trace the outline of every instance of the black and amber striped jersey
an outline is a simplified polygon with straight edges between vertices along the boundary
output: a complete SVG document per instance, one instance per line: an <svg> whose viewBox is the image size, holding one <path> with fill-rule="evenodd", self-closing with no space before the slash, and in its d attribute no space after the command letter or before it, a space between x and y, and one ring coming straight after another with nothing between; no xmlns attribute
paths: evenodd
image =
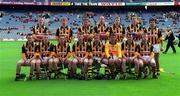
<svg viewBox="0 0 180 96"><path fill-rule="evenodd" d="M35 43L34 54L35 57L40 57L41 56L41 52L42 42L35 42L34 45Z"/></svg>
<svg viewBox="0 0 180 96"><path fill-rule="evenodd" d="M75 55L78 57L85 57L86 55L87 50L87 46L86 42L84 42L80 43L79 40L75 45Z"/></svg>
<svg viewBox="0 0 180 96"><path fill-rule="evenodd" d="M26 44L23 44L22 49L22 54L25 54L26 59L29 59L33 57L34 49L34 42L26 42Z"/></svg>
<svg viewBox="0 0 180 96"><path fill-rule="evenodd" d="M140 46L140 52L141 56L149 56L151 52L150 51L151 45L147 42L142 42Z"/></svg>
<svg viewBox="0 0 180 96"><path fill-rule="evenodd" d="M56 48L57 50L57 55L60 57L65 58L67 55L69 51L70 53L70 46L68 42L63 43L65 44L58 43Z"/></svg>
<svg viewBox="0 0 180 96"><path fill-rule="evenodd" d="M132 24L127 27L127 32L128 30L127 34L132 34L133 36L133 40L140 40L142 37L141 33L139 32L143 31L143 27L139 24L135 25Z"/></svg>
<svg viewBox="0 0 180 96"><path fill-rule="evenodd" d="M46 42L42 42L41 47L42 58L43 57L48 57L50 54L49 49L51 44L49 43L51 42L44 43Z"/></svg>
<svg viewBox="0 0 180 96"><path fill-rule="evenodd" d="M53 57L57 57L57 46L53 44L50 44L50 48L49 49L50 55L48 56Z"/></svg>
<svg viewBox="0 0 180 96"><path fill-rule="evenodd" d="M134 25L132 24L127 27L127 31L130 33L137 32L141 31L143 28L140 24Z"/></svg>
<svg viewBox="0 0 180 96"><path fill-rule="evenodd" d="M105 51L105 46L100 40L97 45L94 41L92 44L92 52L94 57L104 57L105 53L104 55Z"/></svg>
<svg viewBox="0 0 180 96"><path fill-rule="evenodd" d="M88 39L92 39L89 37L93 37L94 34L93 29L91 26L87 27L81 26L82 27L78 28L78 35L83 35L83 37L86 43L88 40Z"/></svg>
<svg viewBox="0 0 180 96"><path fill-rule="evenodd" d="M46 26L42 25L41 25L37 24L39 25L33 27L32 29L33 37L36 39L37 36L40 35L48 34L48 28Z"/></svg>
<svg viewBox="0 0 180 96"><path fill-rule="evenodd" d="M125 28L121 25L116 26L114 23L112 27L110 27L110 31L109 31L111 36L111 34L115 34L118 41L122 41L122 40L125 35Z"/></svg>
<svg viewBox="0 0 180 96"><path fill-rule="evenodd" d="M148 34L148 39L151 45L152 43L152 45L155 44L160 43L162 38L162 34L158 27L150 28L150 27L146 29L145 32L146 33Z"/></svg>
<svg viewBox="0 0 180 96"><path fill-rule="evenodd" d="M132 57L135 56L135 52L136 46L135 41L131 40L132 41L127 41L122 43L121 45L121 49L124 56L128 57Z"/></svg>
<svg viewBox="0 0 180 96"><path fill-rule="evenodd" d="M69 42L71 40L73 36L73 32L71 28L71 27L68 26L64 27L60 26L62 27L59 27L56 31L56 39L58 39L62 36L65 37Z"/></svg>
<svg viewBox="0 0 180 96"><path fill-rule="evenodd" d="M94 32L97 34L104 34L108 32L110 31L108 30L110 30L108 26L104 24L105 25L102 25L98 24L98 25L94 27Z"/></svg>

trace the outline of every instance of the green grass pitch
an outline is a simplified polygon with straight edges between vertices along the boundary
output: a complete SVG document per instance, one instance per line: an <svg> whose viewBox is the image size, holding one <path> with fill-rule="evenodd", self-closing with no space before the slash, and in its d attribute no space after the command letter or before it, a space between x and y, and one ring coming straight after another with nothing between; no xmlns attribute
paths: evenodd
<svg viewBox="0 0 180 96"><path fill-rule="evenodd" d="M75 80L62 80L64 79L56 80L41 80L25 81L21 81L15 82L14 79L15 77L16 63L21 57L21 46L24 42L0 42L0 96L180 96L180 48L176 47L177 51L177 54L173 54L171 50L171 48L167 54L161 54L160 57L161 68L163 68L165 72L162 72L160 78L156 80L152 79L129 80L91 80L87 81ZM22 72L27 72L27 68L22 68Z"/></svg>

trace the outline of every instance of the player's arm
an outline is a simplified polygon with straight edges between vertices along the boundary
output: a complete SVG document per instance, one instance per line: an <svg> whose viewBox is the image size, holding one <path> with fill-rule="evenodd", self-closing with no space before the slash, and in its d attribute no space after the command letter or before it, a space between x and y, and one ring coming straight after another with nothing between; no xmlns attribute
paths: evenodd
<svg viewBox="0 0 180 96"><path fill-rule="evenodd" d="M93 29L90 29L90 37L93 38L94 37L94 33L95 33Z"/></svg>
<svg viewBox="0 0 180 96"><path fill-rule="evenodd" d="M125 44L123 42L121 48L122 57L125 58L126 58L125 53L124 55L125 51L124 53L125 48Z"/></svg>
<svg viewBox="0 0 180 96"><path fill-rule="evenodd" d="M108 36L110 35L110 27L107 27L105 31Z"/></svg>
<svg viewBox="0 0 180 96"><path fill-rule="evenodd" d="M69 58L71 55L70 45L68 45L66 58ZM74 47L72 51L73 53L74 49ZM73 46L74 46L74 45L73 44Z"/></svg>
<svg viewBox="0 0 180 96"><path fill-rule="evenodd" d="M140 52L140 46L136 46L135 49L135 51L134 58L138 57L137 58L141 57Z"/></svg>
<svg viewBox="0 0 180 96"><path fill-rule="evenodd" d="M36 26L35 25L32 29L32 32L33 38L37 39L36 38L36 34L35 30Z"/></svg>
<svg viewBox="0 0 180 96"><path fill-rule="evenodd" d="M123 26L122 33L122 37L125 37L125 28Z"/></svg>
<svg viewBox="0 0 180 96"><path fill-rule="evenodd" d="M118 53L118 58L122 58L122 54L121 47L118 43L117 47Z"/></svg>
<svg viewBox="0 0 180 96"><path fill-rule="evenodd" d="M56 31L56 35L55 39L58 40L59 38L59 27Z"/></svg>
<svg viewBox="0 0 180 96"><path fill-rule="evenodd" d="M70 27L70 30L69 37L71 41L73 38L73 31Z"/></svg>
<svg viewBox="0 0 180 96"><path fill-rule="evenodd" d="M22 47L22 58L25 62L27 60L26 55L26 49L24 45Z"/></svg>

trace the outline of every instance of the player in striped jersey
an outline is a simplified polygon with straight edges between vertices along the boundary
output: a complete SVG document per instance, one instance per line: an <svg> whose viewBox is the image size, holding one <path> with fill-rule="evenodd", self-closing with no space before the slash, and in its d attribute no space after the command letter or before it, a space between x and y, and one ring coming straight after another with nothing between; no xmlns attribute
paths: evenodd
<svg viewBox="0 0 180 96"><path fill-rule="evenodd" d="M100 36L101 41L102 40L106 40L104 41L108 40L109 36L109 28L105 23L105 17L104 16L100 16L99 20L99 24L95 27L94 26L94 30L95 34L99 34Z"/></svg>
<svg viewBox="0 0 180 96"><path fill-rule="evenodd" d="M153 47L149 44L148 40L148 36L146 34L144 35L143 36L143 37L141 45L140 54L143 61L143 65L146 66L151 66L153 74L153 78L157 78L156 70L157 72L156 67L156 65L154 57ZM145 77L144 78L148 77L147 76L147 75L145 72ZM145 69L142 71L146 72L146 70Z"/></svg>
<svg viewBox="0 0 180 96"><path fill-rule="evenodd" d="M44 24L44 18L40 17L38 20L38 24L32 28L33 37L35 41L38 40L38 41L43 39L44 36L50 34L48 33L48 29Z"/></svg>
<svg viewBox="0 0 180 96"><path fill-rule="evenodd" d="M118 42L122 42L122 40L125 36L125 28L123 26L122 24L121 26L120 17L118 16L115 17L115 22L110 28L110 34L113 34L111 33L115 34L118 41Z"/></svg>
<svg viewBox="0 0 180 96"><path fill-rule="evenodd" d="M94 37L94 39L92 43L92 49L93 57L94 61L93 59L93 65L97 70L96 78L98 79L99 78L100 79L99 75L100 77L99 73L101 65L102 60L105 56L105 47L103 43L102 43L100 39L100 35L96 34Z"/></svg>
<svg viewBox="0 0 180 96"><path fill-rule="evenodd" d="M160 47L162 47L162 43L163 39L162 34L160 30L156 25L156 21L157 23L156 19L152 18L149 20L150 26L148 29L147 28L145 33L148 33L149 41L151 45L152 47L153 45L154 51L154 55L157 67L158 74L160 74L160 68L159 70L160 66L159 61L159 57L160 53L159 53L162 48Z"/></svg>
<svg viewBox="0 0 180 96"><path fill-rule="evenodd" d="M83 20L83 24L78 30L78 35L83 35L85 43L86 42L89 40L91 41L94 35L93 29L91 25L90 24L90 20L88 18L84 18Z"/></svg>
<svg viewBox="0 0 180 96"><path fill-rule="evenodd" d="M64 16L61 20L62 24L61 25L56 31L56 39L59 40L61 36L62 37L66 37L65 38L69 43L73 38L73 32L71 28L72 27L70 27L66 24L68 24L68 19L65 17Z"/></svg>
<svg viewBox="0 0 180 96"><path fill-rule="evenodd" d="M42 64L42 60L43 61L41 52L42 42L35 42L34 54L30 63L31 63L32 66L36 66L32 68L34 69L31 70L35 71L33 70L36 69L36 74L35 72L36 76L36 79L41 79L40 76L41 73L40 66ZM30 77L30 80L32 80L32 77Z"/></svg>
<svg viewBox="0 0 180 96"><path fill-rule="evenodd" d="M21 77L20 71L21 73L21 67L24 66L30 66L31 67L30 70L30 76L34 75L33 74L33 71L35 70L32 70L34 66L30 64L31 61L33 56L34 48L34 43L33 38L31 34L29 34L26 36L27 40L26 44L23 44L22 49L22 59L17 62L16 72L16 76L15 80L17 81L21 79L20 77Z"/></svg>
<svg viewBox="0 0 180 96"><path fill-rule="evenodd" d="M138 67L137 63L134 62L135 56L135 52L136 44L134 40L133 42L133 37L132 36L134 35L130 34L127 34L127 41L124 41L121 46L122 46L123 60L124 58L126 63L126 66L124 66L122 66L122 67L125 73L126 72L126 68L127 65L128 69L129 67L130 69L135 67L136 74L137 72L138 74L137 70L138 72ZM124 74L123 78L126 79L126 74Z"/></svg>

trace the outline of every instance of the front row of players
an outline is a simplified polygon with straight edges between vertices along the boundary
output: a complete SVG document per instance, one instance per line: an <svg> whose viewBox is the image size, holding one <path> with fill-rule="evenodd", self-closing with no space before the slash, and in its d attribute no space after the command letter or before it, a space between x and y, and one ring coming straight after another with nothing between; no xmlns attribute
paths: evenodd
<svg viewBox="0 0 180 96"><path fill-rule="evenodd" d="M58 78L62 73L65 74L66 72L61 71L67 68L68 69L67 76L69 79L73 79L77 78L82 79L114 79L118 77L122 79L127 79L131 74L136 80L142 77L146 78L151 72L153 78L158 78L157 72L158 70L154 58L153 48L148 42L146 36L143 36L141 44L138 44L132 40L132 35L127 35L127 40L121 43L121 44L117 42L116 35L111 33L108 43L107 41L104 45L102 42L99 35L96 34L93 40L91 41L84 42L84 35L78 35L78 40L75 44L71 45L64 37L59 37L59 44L55 45L49 42L49 38L45 35L43 40L34 42L32 35L27 35L27 40L26 44L22 46L22 59L18 61L17 65L16 76L15 80L21 80L21 66L30 66L30 74L29 78L31 81L34 77L37 79L42 79L42 70L46 70L48 79L54 78ZM101 67L105 69L104 71L100 71ZM77 69L80 69L80 73L77 73Z"/></svg>

